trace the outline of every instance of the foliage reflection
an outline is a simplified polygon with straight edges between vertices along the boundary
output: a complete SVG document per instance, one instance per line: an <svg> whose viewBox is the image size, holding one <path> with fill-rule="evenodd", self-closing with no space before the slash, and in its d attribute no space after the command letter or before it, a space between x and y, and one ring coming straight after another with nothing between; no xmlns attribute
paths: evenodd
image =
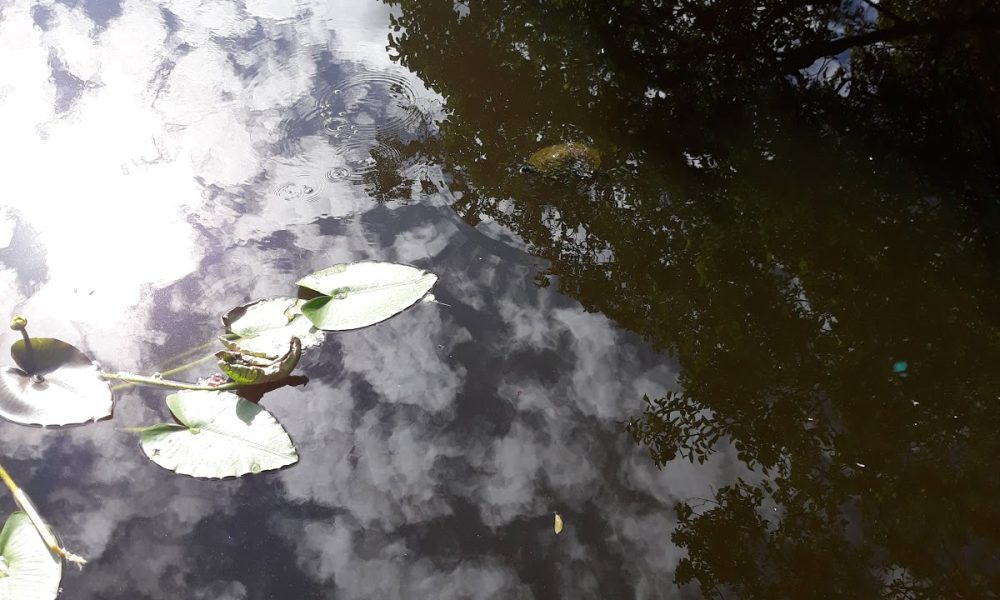
<svg viewBox="0 0 1000 600"><path fill-rule="evenodd" d="M718 490L715 498L680 503L673 541L688 551L675 574L678 583L695 582L712 597L983 597L1000 588L1000 515L995 457L1000 455L1000 355L998 273L1000 250L998 71L1000 11L985 1L804 2L767 0L714 2L497 2L457 5L450 0L400 0L391 45L401 61L445 97L449 116L437 137L408 145L405 152L445 163L458 212L471 223L488 216L516 232L550 264L561 290L674 354L680 365L683 393L639 403L627 429L661 467L677 456L703 461L723 438L733 441L741 459L767 477ZM586 144L603 154L603 169L594 177L546 178L517 168L542 146L572 141Z"/></svg>

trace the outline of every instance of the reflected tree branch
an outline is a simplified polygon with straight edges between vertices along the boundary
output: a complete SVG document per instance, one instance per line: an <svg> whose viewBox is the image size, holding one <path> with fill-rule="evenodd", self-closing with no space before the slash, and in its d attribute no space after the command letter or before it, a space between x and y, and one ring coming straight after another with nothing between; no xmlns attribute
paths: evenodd
<svg viewBox="0 0 1000 600"><path fill-rule="evenodd" d="M847 36L820 43L808 44L783 53L779 53L780 65L788 72L795 71L807 67L820 58L835 56L852 48L868 46L875 44L896 41L917 36L931 35L946 37L967 33L978 32L1000 29L1000 14L986 14L919 22L908 22L856 35Z"/></svg>

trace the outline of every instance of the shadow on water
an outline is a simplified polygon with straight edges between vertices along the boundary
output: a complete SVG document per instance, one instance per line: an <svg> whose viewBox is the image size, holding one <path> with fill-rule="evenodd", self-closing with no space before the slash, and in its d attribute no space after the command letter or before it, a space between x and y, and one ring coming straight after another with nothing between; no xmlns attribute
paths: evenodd
<svg viewBox="0 0 1000 600"><path fill-rule="evenodd" d="M713 498L680 501L672 541L687 550L674 575L677 583L693 582L709 597L994 597L1000 586L1000 482L994 462L1000 451L1000 293L1000 191L997 100L1000 13L991 2L741 2L697 3L509 2L454 5L451 1L400 0L390 44L400 61L445 97L447 116L438 135L407 146L407 154L444 165L456 210L468 223L497 222L547 260L560 290L677 357L683 393L636 401L626 429L661 468L677 457L702 462L716 451L718 439L732 440L743 463L766 476L719 489ZM539 148L573 141L586 144L603 154L603 167L593 178L544 178L515 168Z"/></svg>

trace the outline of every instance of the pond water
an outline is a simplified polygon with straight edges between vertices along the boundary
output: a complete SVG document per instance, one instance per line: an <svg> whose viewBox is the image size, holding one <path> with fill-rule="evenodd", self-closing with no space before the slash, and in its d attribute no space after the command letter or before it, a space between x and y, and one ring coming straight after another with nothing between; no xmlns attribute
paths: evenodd
<svg viewBox="0 0 1000 600"><path fill-rule="evenodd" d="M33 334L71 341L108 369L153 374L213 351L225 312L254 299L296 295L299 277L337 263L374 260L412 264L438 274L435 297L373 327L335 334L303 354L297 380L259 399L295 440L301 460L289 468L221 482L175 475L146 459L131 428L170 420L163 390L118 388L113 419L79 427L47 430L0 422L0 458L69 547L91 561L82 571L64 568L61 597L75 599L909 597L990 597L1000 586L1000 478L994 465L1000 446L997 145L995 35L915 2L898 2L898 19L935 23L967 42L944 50L927 40L844 52L815 21L881 27L887 17L865 2L813 14L798 2L666 9L657 4L424 2L3 0L0 4L0 165L0 314L27 314ZM524 166L534 153L546 147L583 158L558 174ZM211 360L177 375L192 382L215 371Z"/></svg>

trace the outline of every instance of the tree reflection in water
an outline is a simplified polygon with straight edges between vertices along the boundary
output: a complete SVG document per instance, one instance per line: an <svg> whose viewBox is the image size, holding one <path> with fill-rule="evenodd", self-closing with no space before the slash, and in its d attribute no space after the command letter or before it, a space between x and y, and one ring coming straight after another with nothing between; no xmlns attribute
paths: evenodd
<svg viewBox="0 0 1000 600"><path fill-rule="evenodd" d="M390 45L401 61L445 97L449 116L436 137L407 145L406 152L446 164L457 211L471 223L488 216L517 233L550 264L561 290L673 354L680 364L683 393L637 403L627 429L661 467L677 456L703 461L721 438L733 441L741 459L767 477L721 489L713 499L682 501L672 541L688 551L675 573L678 583L695 581L707 597L992 597L1000 587L1000 481L994 460L1000 455L1000 298L998 294L1000 106L1000 7L986 0L849 2L749 1L705 2L500 2L456 4L451 0L400 0ZM522 174L516 167L537 148L566 141L581 141L602 152L604 168L594 179L558 180Z"/></svg>

